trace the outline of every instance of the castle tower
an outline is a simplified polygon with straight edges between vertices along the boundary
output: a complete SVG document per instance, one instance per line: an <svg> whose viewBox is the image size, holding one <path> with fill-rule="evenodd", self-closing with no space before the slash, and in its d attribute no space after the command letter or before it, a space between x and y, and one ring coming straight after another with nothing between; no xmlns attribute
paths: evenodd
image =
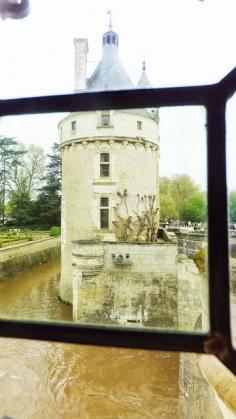
<svg viewBox="0 0 236 419"><path fill-rule="evenodd" d="M60 288L60 297L67 302L72 302L72 240L88 240L115 241L120 239L116 229L117 213L116 208L120 197L126 190L127 198L124 205L119 208L121 216L134 218L140 204L144 205L144 201L140 201L143 196L153 196L157 197L159 188L159 122L157 109L131 109L127 110L96 111L71 113L59 123L62 159L62 266ZM75 75L75 92L86 87L87 91L126 89L134 88L119 58L118 47L119 41L118 34L113 31L110 23L109 30L103 35L102 44L102 57L94 72L84 85L85 76L84 72L88 47L86 40L76 40L75 47L81 50L76 52ZM148 79L144 67L138 87L147 87ZM76 82L81 79L81 83Z"/></svg>

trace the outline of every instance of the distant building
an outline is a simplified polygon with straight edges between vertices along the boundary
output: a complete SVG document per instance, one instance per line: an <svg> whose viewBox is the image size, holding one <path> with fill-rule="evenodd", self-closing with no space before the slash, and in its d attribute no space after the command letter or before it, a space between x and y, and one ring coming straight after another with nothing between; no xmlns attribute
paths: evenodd
<svg viewBox="0 0 236 419"><path fill-rule="evenodd" d="M155 223L158 223L157 199L159 187L159 118L157 109L131 109L127 110L96 111L71 113L59 123L62 159L62 265L60 289L60 296L64 301L72 303L72 240L130 241L146 240L145 234L152 234L141 229L139 217L152 207L155 212ZM110 23L109 30L103 35L102 44L102 58L89 79L86 70L88 47L88 39L75 39L75 88L73 92L130 89L134 87L119 58L118 50L119 38L117 33L113 31ZM142 73L136 88L146 88L151 87L143 62Z"/></svg>

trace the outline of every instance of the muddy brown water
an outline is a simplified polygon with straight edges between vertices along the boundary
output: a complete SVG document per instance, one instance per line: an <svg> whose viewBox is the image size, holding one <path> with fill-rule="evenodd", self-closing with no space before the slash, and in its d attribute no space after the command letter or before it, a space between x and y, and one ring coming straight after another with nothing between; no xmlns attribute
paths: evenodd
<svg viewBox="0 0 236 419"><path fill-rule="evenodd" d="M48 418L63 419L104 419L147 418L174 419L178 418L178 376L179 372L178 355L174 353L115 348L93 347L88 346L16 339L0 338L0 417L6 416L16 419L43 419ZM18 275L14 279L0 284L0 317L11 317L29 319L72 321L72 309L58 300L58 285L61 261L57 260L34 268L26 273Z"/></svg>

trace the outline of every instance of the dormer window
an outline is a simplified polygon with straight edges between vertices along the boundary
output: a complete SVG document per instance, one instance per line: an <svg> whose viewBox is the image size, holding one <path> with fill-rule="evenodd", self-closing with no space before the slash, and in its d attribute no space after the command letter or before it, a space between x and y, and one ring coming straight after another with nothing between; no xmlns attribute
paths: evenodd
<svg viewBox="0 0 236 419"><path fill-rule="evenodd" d="M102 114L101 119L101 123L102 127L109 127L110 123L110 117L109 113L105 114Z"/></svg>
<svg viewBox="0 0 236 419"><path fill-rule="evenodd" d="M137 121L137 129L141 130L142 128L142 121Z"/></svg>
<svg viewBox="0 0 236 419"><path fill-rule="evenodd" d="M76 121L72 121L71 124L71 130L74 131L76 130Z"/></svg>
<svg viewBox="0 0 236 419"><path fill-rule="evenodd" d="M110 175L110 158L109 153L101 153L100 158L100 177L109 177Z"/></svg>

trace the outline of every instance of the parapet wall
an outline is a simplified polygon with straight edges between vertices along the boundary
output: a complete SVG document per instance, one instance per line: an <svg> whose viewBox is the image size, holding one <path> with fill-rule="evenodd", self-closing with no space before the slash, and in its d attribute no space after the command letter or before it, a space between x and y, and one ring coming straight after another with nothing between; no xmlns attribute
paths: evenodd
<svg viewBox="0 0 236 419"><path fill-rule="evenodd" d="M46 262L60 255L60 246L61 240L59 236L55 238L47 238L6 248L0 250L0 282L8 279L12 276L18 273L23 272L36 265L40 263Z"/></svg>
<svg viewBox="0 0 236 419"><path fill-rule="evenodd" d="M162 328L177 328L178 323L177 308L177 267L176 262L177 248L175 244L167 243L159 244L147 243L143 244L135 243L78 242L73 242L73 304L77 307L74 311L74 320L81 323L118 324L154 326Z"/></svg>

